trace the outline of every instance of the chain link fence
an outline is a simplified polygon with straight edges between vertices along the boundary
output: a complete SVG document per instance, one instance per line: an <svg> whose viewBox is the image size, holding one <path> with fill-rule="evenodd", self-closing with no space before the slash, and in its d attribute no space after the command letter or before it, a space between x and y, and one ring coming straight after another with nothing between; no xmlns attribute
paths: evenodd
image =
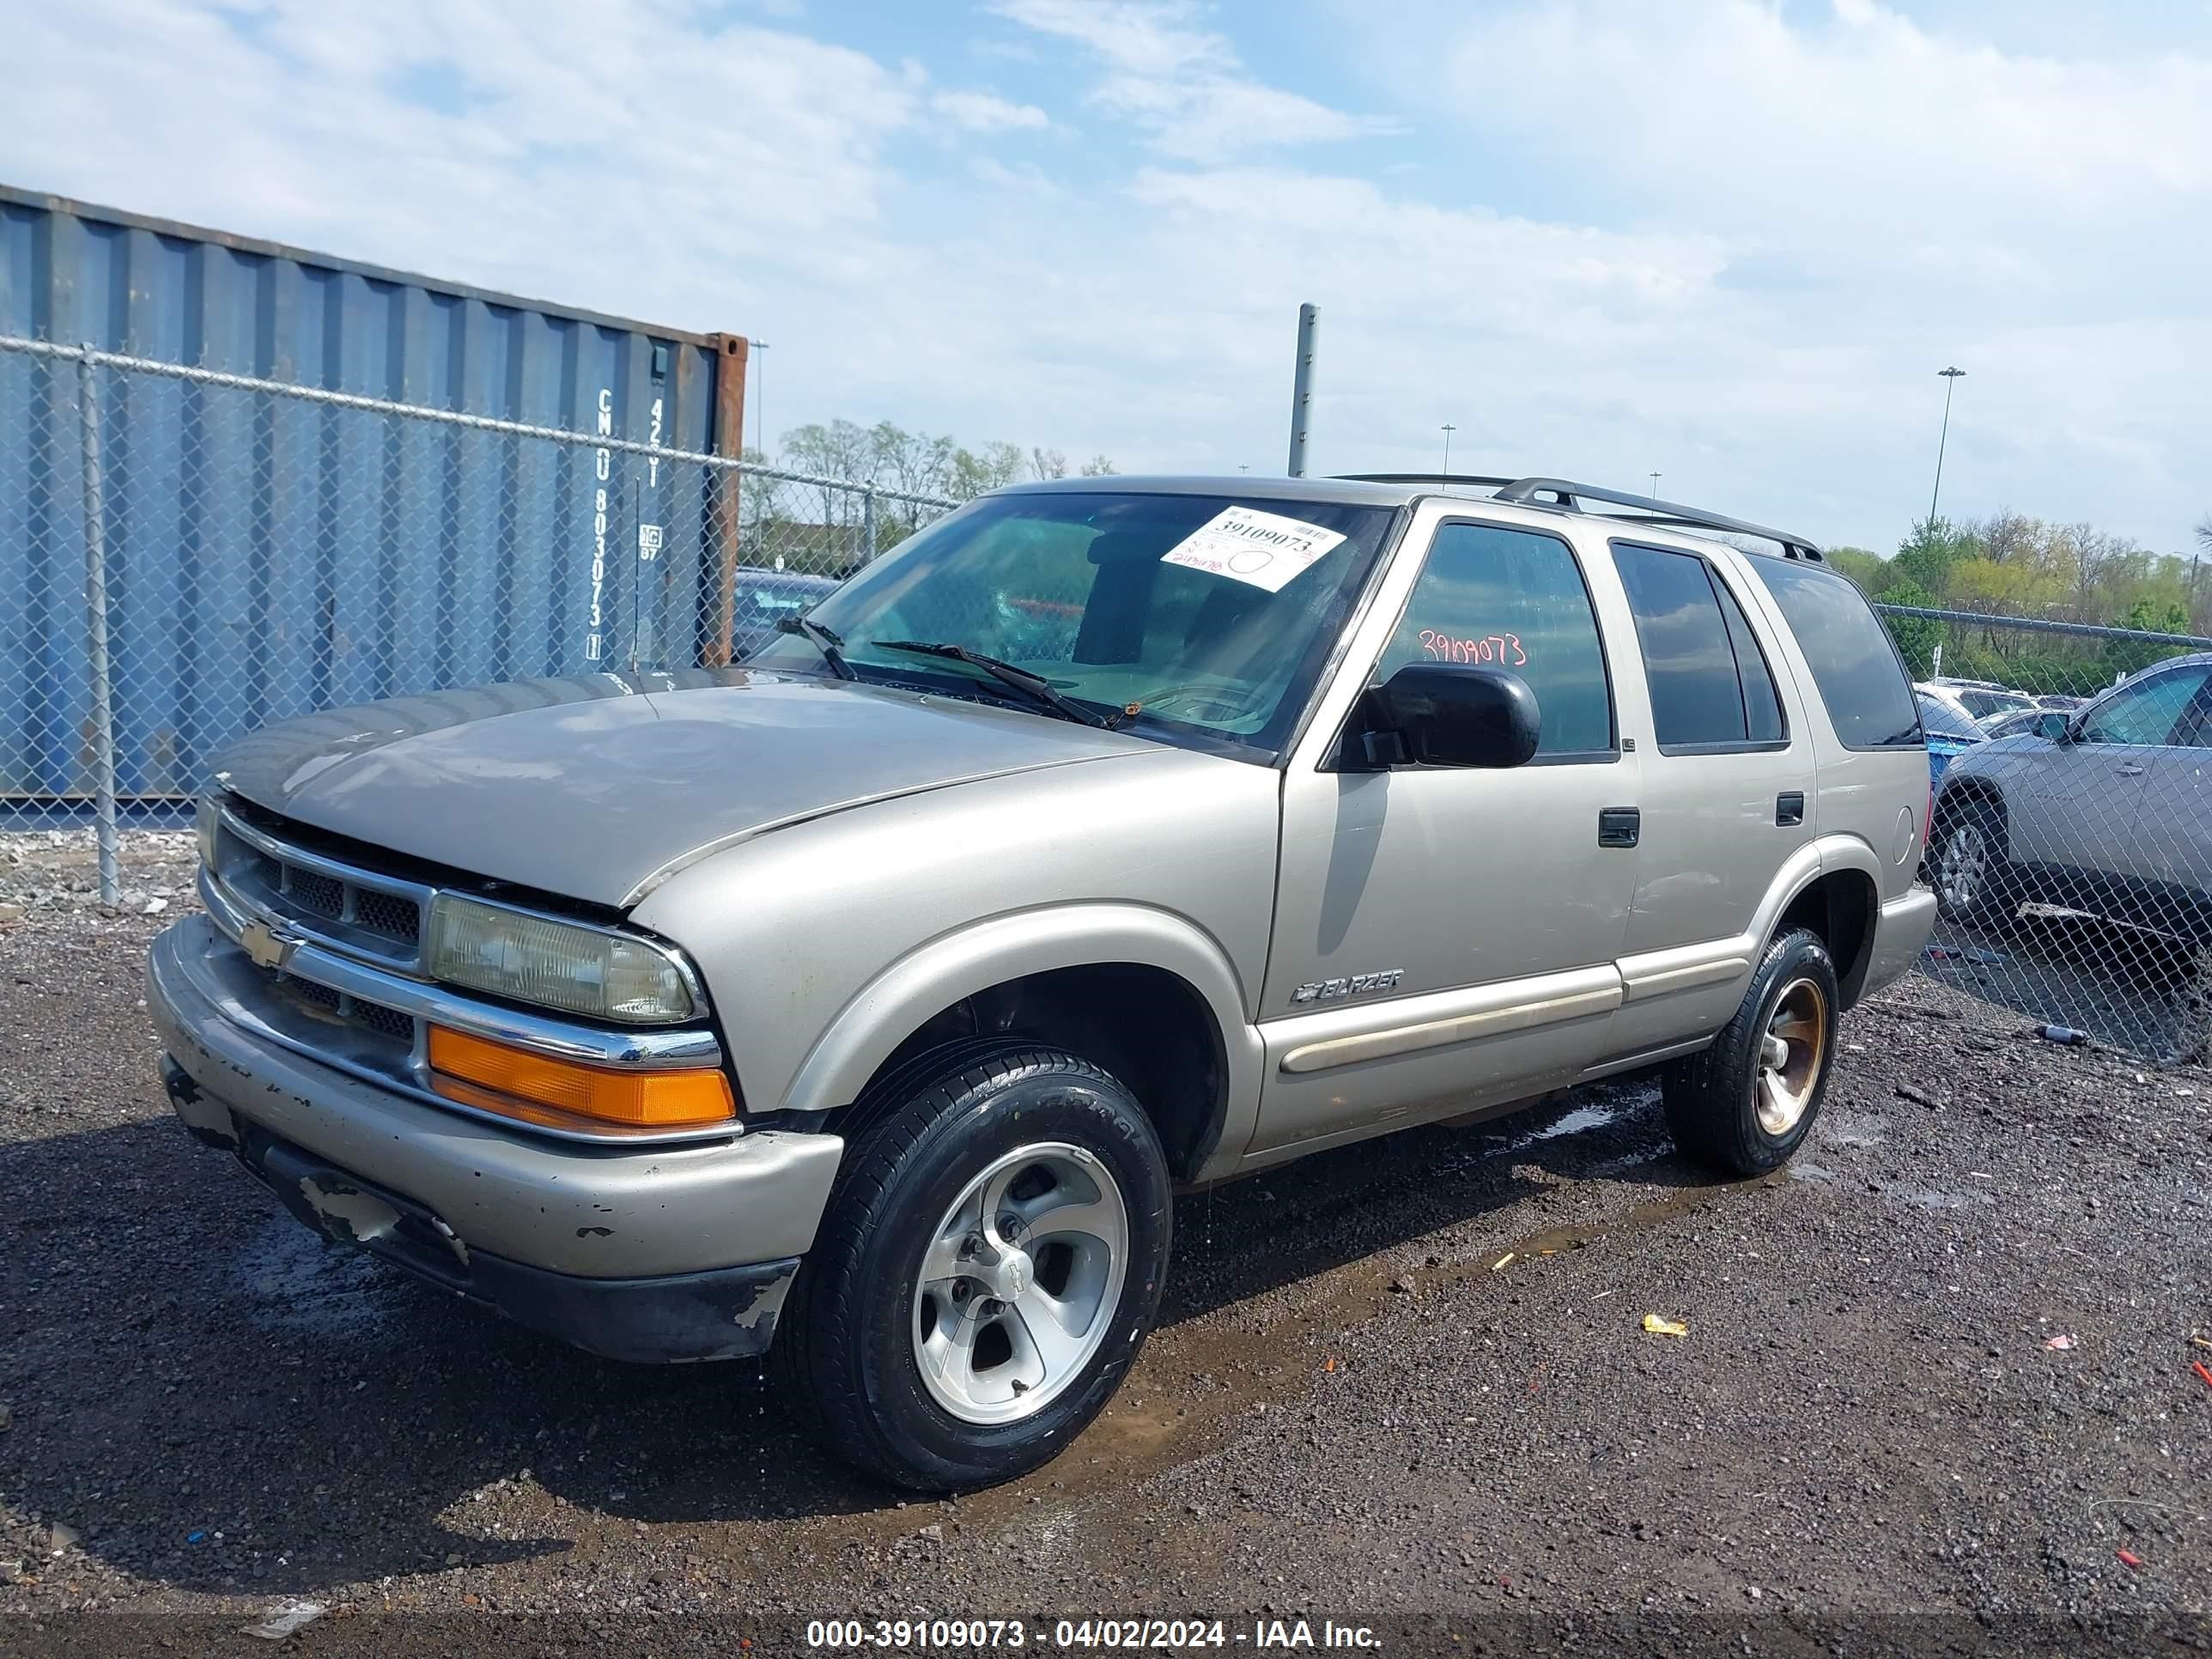
<svg viewBox="0 0 2212 1659"><path fill-rule="evenodd" d="M127 852L119 827L180 827L212 757L243 732L293 715L393 696L523 678L739 661L846 574L955 504L950 501L600 435L529 425L64 345L0 337L0 830L95 828L104 896L118 892ZM2203 1059L2212 1022L2212 641L2028 619L1881 606L1918 690L1936 792L1925 867L1943 912L1924 972L2033 1018L2160 1060ZM1050 630L1051 608L1008 623Z"/></svg>
<svg viewBox="0 0 2212 1659"><path fill-rule="evenodd" d="M1937 891L1941 921L1921 967L1929 976L2014 1009L2041 1024L2165 1063L2205 1060L2212 1035L2212 640L2068 623L1887 605L1880 607L1916 684L1935 790L1923 876Z"/></svg>
<svg viewBox="0 0 2212 1659"><path fill-rule="evenodd" d="M112 896L119 877L118 826L180 823L213 756L242 732L286 717L384 697L526 677L725 664L740 659L844 575L954 504L948 501L586 433L538 427L43 342L0 337L0 829L98 827L102 893Z"/></svg>

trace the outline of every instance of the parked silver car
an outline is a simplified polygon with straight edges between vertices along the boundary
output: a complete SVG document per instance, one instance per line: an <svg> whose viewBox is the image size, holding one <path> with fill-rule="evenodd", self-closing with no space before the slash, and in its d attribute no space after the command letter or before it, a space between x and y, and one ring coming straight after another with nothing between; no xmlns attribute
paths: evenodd
<svg viewBox="0 0 2212 1659"><path fill-rule="evenodd" d="M1933 924L1933 896L1917 888L1929 763L1905 673L1872 611L1801 537L1560 480L1344 481L1115 478L1018 488L973 502L866 567L738 670L592 677L423 696L315 716L252 737L226 759L201 817L203 915L179 921L153 948L149 999L175 1111L318 1230L601 1353L647 1361L769 1353L789 1401L840 1455L896 1484L944 1490L1002 1480L1048 1460L1105 1405L1152 1324L1170 1255L1173 1193L1428 1120L1507 1112L1562 1085L1656 1067L1683 1150L1735 1173L1778 1166L1809 1132L1836 1057L1838 1012L1912 963ZM1771 540L1756 556L1684 526Z"/></svg>
<svg viewBox="0 0 2212 1659"><path fill-rule="evenodd" d="M1985 925L2009 921L2026 901L2087 911L2194 942L2212 940L2212 653L2172 658L2143 670L2075 711L2041 711L2029 730L1977 745L1951 762L1936 803L1931 863L1943 915L1948 919Z"/></svg>
<svg viewBox="0 0 2212 1659"><path fill-rule="evenodd" d="M1999 718L2038 708L2037 698L1987 682L1940 678L1916 683L1914 690L1921 696L1940 702L1983 728Z"/></svg>

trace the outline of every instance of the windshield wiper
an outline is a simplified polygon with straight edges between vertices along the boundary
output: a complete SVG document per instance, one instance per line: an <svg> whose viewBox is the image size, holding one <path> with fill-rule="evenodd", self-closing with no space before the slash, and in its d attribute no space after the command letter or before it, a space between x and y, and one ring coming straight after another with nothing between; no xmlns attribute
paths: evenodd
<svg viewBox="0 0 2212 1659"><path fill-rule="evenodd" d="M846 680L857 679L857 673L842 655L843 638L834 630L805 616L792 615L779 618L775 625L778 632L801 636L815 644L836 678Z"/></svg>
<svg viewBox="0 0 2212 1659"><path fill-rule="evenodd" d="M1003 684L1027 694L1060 717L1097 728L1111 729L1119 722L1115 717L1098 714L1058 691L1044 678L996 658L952 643L910 641L872 640L869 643L876 647L953 659L967 663Z"/></svg>

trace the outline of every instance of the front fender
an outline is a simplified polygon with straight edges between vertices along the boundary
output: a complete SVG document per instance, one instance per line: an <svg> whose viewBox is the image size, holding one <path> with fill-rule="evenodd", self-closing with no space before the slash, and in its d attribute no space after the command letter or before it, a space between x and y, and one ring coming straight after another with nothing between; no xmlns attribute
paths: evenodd
<svg viewBox="0 0 2212 1659"><path fill-rule="evenodd" d="M1211 936L1183 917L1153 907L1109 902L1088 902L1004 914L969 925L923 944L886 968L837 1011L793 1076L779 1105L788 1110L822 1111L850 1103L903 1040L938 1012L969 996L1013 979L1058 969L1127 962L1173 973L1193 988L1209 1009L1221 1039L1228 1095L1216 1148L1241 1152L1254 1128L1264 1066L1264 1044L1247 1017L1237 975L1226 952Z"/></svg>

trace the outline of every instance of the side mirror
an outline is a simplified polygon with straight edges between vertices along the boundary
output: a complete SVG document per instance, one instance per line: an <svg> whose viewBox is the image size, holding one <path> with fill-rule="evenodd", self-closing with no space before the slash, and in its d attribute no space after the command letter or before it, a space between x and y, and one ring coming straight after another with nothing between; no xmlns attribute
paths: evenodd
<svg viewBox="0 0 2212 1659"><path fill-rule="evenodd" d="M1498 668L1421 661L1407 664L1370 694L1371 717L1365 738L1367 761L1377 766L1404 761L1446 767L1504 769L1522 766L1537 752L1541 721L1535 696L1522 678Z"/></svg>
<svg viewBox="0 0 2212 1659"><path fill-rule="evenodd" d="M2060 744L2067 740L2069 715L2062 711L2046 711L2039 715L2033 728L2036 735L2048 741Z"/></svg>

